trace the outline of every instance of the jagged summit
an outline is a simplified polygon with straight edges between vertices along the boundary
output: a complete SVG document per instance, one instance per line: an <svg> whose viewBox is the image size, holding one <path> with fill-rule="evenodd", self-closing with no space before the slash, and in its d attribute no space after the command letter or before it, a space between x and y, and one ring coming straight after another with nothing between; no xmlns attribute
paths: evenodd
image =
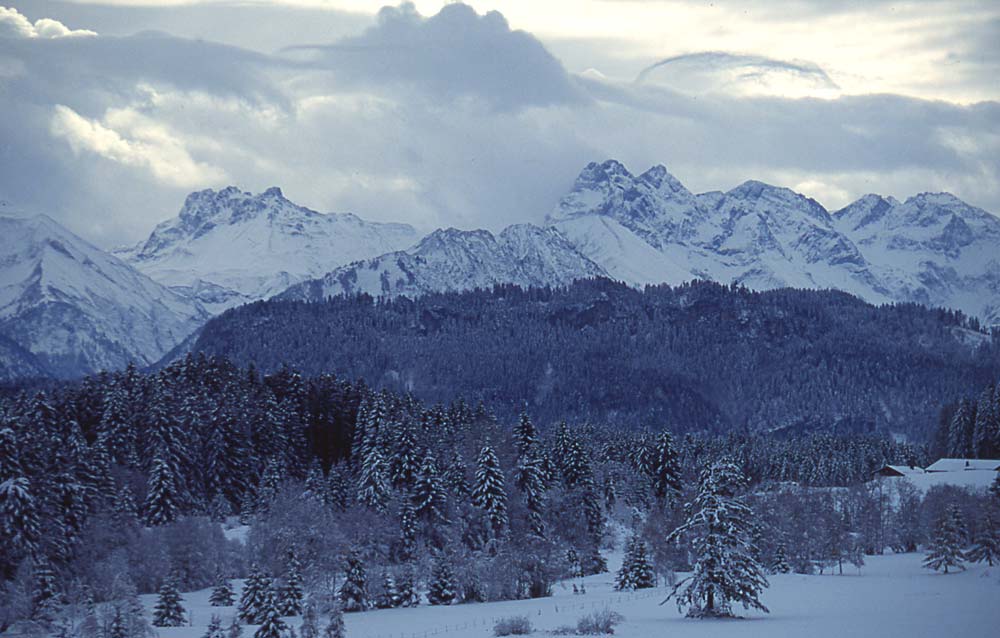
<svg viewBox="0 0 1000 638"><path fill-rule="evenodd" d="M415 229L405 224L368 222L350 213L320 213L289 201L278 187L272 187L257 195L231 186L217 191L209 189L190 194L177 217L159 224L147 240L118 254L142 271L185 294L195 297L214 313L235 305L271 296L300 281L319 276L344 264L408 247L420 238Z"/></svg>
<svg viewBox="0 0 1000 638"><path fill-rule="evenodd" d="M1000 322L996 286L999 282L1000 219L947 193L923 193L901 201L871 193L832 214L815 200L790 189L751 179L725 192L716 191L693 195L662 166L655 166L637 177L616 160L587 164L570 191L547 217L575 246L617 278L634 283L678 282L698 278L740 283L759 290L783 286L841 289L873 302L912 301L957 307L991 322Z"/></svg>

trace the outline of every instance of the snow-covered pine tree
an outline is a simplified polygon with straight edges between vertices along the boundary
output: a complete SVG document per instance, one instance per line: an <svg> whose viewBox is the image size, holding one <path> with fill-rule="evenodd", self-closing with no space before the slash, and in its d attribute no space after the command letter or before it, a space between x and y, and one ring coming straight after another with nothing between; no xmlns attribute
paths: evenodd
<svg viewBox="0 0 1000 638"><path fill-rule="evenodd" d="M514 427L513 436L519 459L524 457L534 450L537 444L537 430L526 412L522 412L519 419L518 424Z"/></svg>
<svg viewBox="0 0 1000 638"><path fill-rule="evenodd" d="M788 562L786 544L783 542L779 542L776 547L772 561L769 570L772 574L786 574L791 572L791 567Z"/></svg>
<svg viewBox="0 0 1000 638"><path fill-rule="evenodd" d="M955 458L967 458L971 456L972 439L976 418L976 404L968 399L962 399L953 417L949 427L947 444L949 456Z"/></svg>
<svg viewBox="0 0 1000 638"><path fill-rule="evenodd" d="M222 626L221 618L218 614L213 614L202 638L226 638L226 633Z"/></svg>
<svg viewBox="0 0 1000 638"><path fill-rule="evenodd" d="M545 484L541 462L532 447L526 453L519 458L516 473L516 485L523 495L526 508L529 532L538 539L545 539L545 529L543 512L544 506L544 492Z"/></svg>
<svg viewBox="0 0 1000 638"><path fill-rule="evenodd" d="M400 606L401 602L395 581L390 571L386 568L382 573L380 583L375 598L374 603L377 608L382 609L394 608Z"/></svg>
<svg viewBox="0 0 1000 638"><path fill-rule="evenodd" d="M217 583L212 592L209 599L210 605L214 607L225 607L232 606L235 601L234 593L229 579L220 573L216 578Z"/></svg>
<svg viewBox="0 0 1000 638"><path fill-rule="evenodd" d="M159 589L158 598L153 611L152 624L157 627L178 627L183 625L185 621L185 611L181 604L182 599L176 584L173 579L167 579Z"/></svg>
<svg viewBox="0 0 1000 638"><path fill-rule="evenodd" d="M680 476L680 463L669 432L663 431L657 437L653 451L651 467L652 471L652 483L654 496L662 504L669 504L679 498L681 489Z"/></svg>
<svg viewBox="0 0 1000 638"><path fill-rule="evenodd" d="M491 445L486 445L481 450L478 461L476 477L472 495L473 503L487 513L494 533L498 536L502 535L508 524L507 511L507 498L503 472L500 467L499 461Z"/></svg>
<svg viewBox="0 0 1000 638"><path fill-rule="evenodd" d="M270 580L255 563L251 568L250 573L243 586L238 611L238 616L245 624L259 624L264 611L270 586Z"/></svg>
<svg viewBox="0 0 1000 638"><path fill-rule="evenodd" d="M381 451L377 445L371 444L362 458L358 484L358 489L357 493L359 502L370 509L377 511L384 511L388 500L389 487L385 474L385 462Z"/></svg>
<svg viewBox="0 0 1000 638"><path fill-rule="evenodd" d="M952 505L943 514L936 523L931 543L924 561L924 567L947 574L952 567L964 569L964 561L966 557L962 549L966 540L966 532L960 509L956 505Z"/></svg>
<svg viewBox="0 0 1000 638"><path fill-rule="evenodd" d="M324 630L323 638L346 638L346 631L342 607L336 603L330 613L330 618L328 623Z"/></svg>
<svg viewBox="0 0 1000 638"><path fill-rule="evenodd" d="M445 488L453 495L459 499L461 499L468 495L470 490L467 476L468 472L465 462L460 452L456 451L452 457L451 462L447 464L443 474L442 479Z"/></svg>
<svg viewBox="0 0 1000 638"><path fill-rule="evenodd" d="M0 539L5 551L0 555L12 570L23 558L39 555L41 535L37 504L28 479L22 476L9 478L0 484Z"/></svg>
<svg viewBox="0 0 1000 638"><path fill-rule="evenodd" d="M32 618L40 620L52 620L60 601L59 583L56 574L48 560L40 556L32 560Z"/></svg>
<svg viewBox="0 0 1000 638"><path fill-rule="evenodd" d="M395 435L390 457L388 461L388 472L391 485L397 489L409 492L414 486L420 467L414 424L409 417L403 417L401 421L394 426L393 431Z"/></svg>
<svg viewBox="0 0 1000 638"><path fill-rule="evenodd" d="M975 458L990 458L993 451L993 443L994 435L1000 425L1000 416L995 413L994 389L988 386L981 394L977 405L976 418L974 423L970 447L972 454Z"/></svg>
<svg viewBox="0 0 1000 638"><path fill-rule="evenodd" d="M675 598L680 609L687 607L688 617L733 616L732 605L739 602L745 609L752 608L769 612L759 599L761 591L769 585L762 568L754 558L754 549L751 541L753 530L753 512L738 495L746 482L738 467L731 460L721 459L702 472L698 493L690 509L691 513L685 522L667 536L668 543L685 536L690 538L696 561L692 573L677 583L665 601Z"/></svg>
<svg viewBox="0 0 1000 638"><path fill-rule="evenodd" d="M631 536L628 541L622 564L617 574L614 589L618 591L630 591L635 589L635 577L632 567L632 563L637 539L635 536Z"/></svg>
<svg viewBox="0 0 1000 638"><path fill-rule="evenodd" d="M655 578L653 569L648 557L648 550L645 543L637 535L633 535L628 542L622 565L617 575L615 589L621 591L628 591L655 587Z"/></svg>
<svg viewBox="0 0 1000 638"><path fill-rule="evenodd" d="M286 567L286 572L279 593L279 610L282 616L295 616L301 614L304 597L303 584L301 569L301 565L294 550L290 550Z"/></svg>
<svg viewBox="0 0 1000 638"><path fill-rule="evenodd" d="M415 607L419 605L420 601L420 595L417 591L417 587L415 570L412 563L406 563L400 573L397 588L400 607Z"/></svg>
<svg viewBox="0 0 1000 638"><path fill-rule="evenodd" d="M130 526L138 523L138 508L132 491L127 484L123 484L116 490L113 505L114 518L117 523L124 526Z"/></svg>
<svg viewBox="0 0 1000 638"><path fill-rule="evenodd" d="M973 540L973 544L967 553L968 560L972 562L985 562L992 567L995 563L1000 564L1000 527L994 517L994 512L988 508Z"/></svg>
<svg viewBox="0 0 1000 638"><path fill-rule="evenodd" d="M347 565L345 571L345 580L341 586L339 593L339 597L343 606L343 610L347 612L364 611L368 608L367 581L365 569L359 554L352 552L347 558Z"/></svg>
<svg viewBox="0 0 1000 638"><path fill-rule="evenodd" d="M432 571L431 579L428 585L428 592L427 597L429 605L450 605L457 597L458 585L450 563L446 557L440 555L435 561Z"/></svg>
<svg viewBox="0 0 1000 638"><path fill-rule="evenodd" d="M157 451L154 456L148 482L147 495L144 507L147 523L152 526L167 524L174 521L179 513L179 499L178 478L175 473L175 469L161 451Z"/></svg>
<svg viewBox="0 0 1000 638"><path fill-rule="evenodd" d="M997 476L993 481L990 486L989 491L996 503L1000 504L1000 472ZM1000 433L998 433L998 443L1000 443Z"/></svg>
<svg viewBox="0 0 1000 638"><path fill-rule="evenodd" d="M410 499L404 498L400 505L400 539L398 557L401 561L406 562L413 560L416 556L417 548L417 540L416 513Z"/></svg>
<svg viewBox="0 0 1000 638"><path fill-rule="evenodd" d="M438 473L436 461L429 451L424 453L414 487L413 500L417 516L431 523L444 522L447 503L447 497L444 485Z"/></svg>
<svg viewBox="0 0 1000 638"><path fill-rule="evenodd" d="M351 501L351 489L350 468L348 464L342 462L331 466L326 479L326 503L336 510L341 512L346 511Z"/></svg>
<svg viewBox="0 0 1000 638"><path fill-rule="evenodd" d="M278 593L269 587L263 607L260 619L260 626L254 634L254 638L282 638L284 631L288 628L282 619L278 601Z"/></svg>

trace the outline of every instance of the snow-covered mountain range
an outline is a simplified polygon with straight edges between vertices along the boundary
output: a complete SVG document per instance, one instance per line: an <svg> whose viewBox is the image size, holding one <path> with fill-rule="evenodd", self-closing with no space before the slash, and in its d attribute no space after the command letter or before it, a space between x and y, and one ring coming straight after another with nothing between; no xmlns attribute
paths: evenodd
<svg viewBox="0 0 1000 638"><path fill-rule="evenodd" d="M439 229L422 238L410 225L368 222L350 214L322 214L289 202L276 187L256 195L232 187L191 193L177 217L158 225L147 240L112 255L99 250L46 217L0 219L0 378L45 374L65 375L154 361L194 331L208 317L245 302L273 297L313 300L344 293L409 296L511 283L524 286L563 285L579 278L606 276L634 285L707 279L761 289L784 287L840 289L874 303L913 302L958 309L991 325L1000 325L1000 219L949 194L920 194L903 201L871 194L833 213L813 200L787 189L751 180L726 192L692 193L661 165L635 176L616 160L587 164L568 193L539 225L517 224L495 234L482 230Z"/></svg>
<svg viewBox="0 0 1000 638"><path fill-rule="evenodd" d="M178 216L158 225L148 239L131 248L116 251L117 255L155 280L197 300L214 314L246 302L270 297L305 279L319 277L341 265L406 248L421 239L416 230L405 224L367 222L352 214L324 214L293 204L276 187L256 195L229 187L218 191L204 190L188 196Z"/></svg>
<svg viewBox="0 0 1000 638"><path fill-rule="evenodd" d="M463 231L452 228L434 231L409 250L390 253L370 260L358 262L337 269L322 278L305 282L292 287L279 297L287 299L320 300L328 296L364 292L374 295L399 296L417 296L431 292L456 291L490 287L500 283L513 283L523 286L566 285L577 279L606 275L606 271L574 248L555 228L523 224L509 226L496 236L485 230Z"/></svg>
<svg viewBox="0 0 1000 638"><path fill-rule="evenodd" d="M503 283L556 285L579 278L603 275L635 285L708 279L761 290L785 287L843 290L873 303L913 302L959 309L990 324L1000 324L1000 219L947 194L920 194L902 202L869 194L842 210L831 212L813 200L787 189L751 180L729 191L693 194L661 165L635 176L617 160L586 165L570 191L546 217L544 226L520 225L510 227L495 237L484 231L437 231L410 249L343 266L321 278L289 288L286 298L317 299L333 294L364 292L374 295L412 295ZM515 238L518 250L507 249Z"/></svg>
<svg viewBox="0 0 1000 638"><path fill-rule="evenodd" d="M141 364L153 363L207 319L210 315L197 303L162 286L115 257L86 242L45 215L30 217L0 217L0 337L0 374L12 377L39 375L72 376L96 370L121 368L131 361Z"/></svg>

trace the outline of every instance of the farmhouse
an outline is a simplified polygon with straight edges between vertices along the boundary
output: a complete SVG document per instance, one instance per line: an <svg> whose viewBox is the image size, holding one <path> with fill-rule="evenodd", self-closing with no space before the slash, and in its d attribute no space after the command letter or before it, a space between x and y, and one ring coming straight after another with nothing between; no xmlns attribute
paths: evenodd
<svg viewBox="0 0 1000 638"><path fill-rule="evenodd" d="M916 475L925 473L924 469L917 466L886 465L872 473L874 476L891 477L898 477Z"/></svg>
<svg viewBox="0 0 1000 638"><path fill-rule="evenodd" d="M990 471L995 472L1000 471L1000 460L992 459L974 459L942 458L937 461L926 468L926 472L944 472L967 471Z"/></svg>
<svg viewBox="0 0 1000 638"><path fill-rule="evenodd" d="M873 478L880 481L886 480L893 483L899 480L904 480L910 483L920 491L925 492L933 486L947 485L977 490L982 490L989 487L1000 473L1000 460L943 458L924 469L916 466L886 465L873 472Z"/></svg>

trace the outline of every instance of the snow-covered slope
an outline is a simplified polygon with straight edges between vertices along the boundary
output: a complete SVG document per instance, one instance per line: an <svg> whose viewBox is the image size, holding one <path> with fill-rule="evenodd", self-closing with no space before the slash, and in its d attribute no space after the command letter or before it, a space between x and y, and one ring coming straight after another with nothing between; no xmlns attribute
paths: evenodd
<svg viewBox="0 0 1000 638"><path fill-rule="evenodd" d="M740 283L754 289L785 287L840 289L875 303L911 301L956 308L993 324L1000 324L1000 219L946 194L922 194L903 202L871 195L832 215L817 202L787 189L751 180L731 190L694 195L660 165L636 176L614 159L600 164L590 163L547 219L579 250L614 277L633 284L682 281L698 278Z"/></svg>
<svg viewBox="0 0 1000 638"><path fill-rule="evenodd" d="M91 245L45 215L32 217L0 217L0 333L33 355L33 361L21 359L17 364L30 376L40 366L45 373L57 376L71 376L101 369L121 368L131 361L146 365L157 360L200 325L207 317L205 310L198 304L173 292L133 269L129 265Z"/></svg>
<svg viewBox="0 0 1000 638"><path fill-rule="evenodd" d="M285 198L277 187L256 195L230 187L219 191L206 190L189 195L178 217L160 223L145 242L117 254L153 279L198 300L211 312L217 313L241 303L272 296L294 284L309 278L318 277L344 264L407 248L420 238L410 225L371 223L350 214L322 214L294 204Z"/></svg>
<svg viewBox="0 0 1000 638"><path fill-rule="evenodd" d="M523 286L562 285L579 278L607 275L601 267L582 255L554 228L542 228L526 224L510 226L496 236L486 230L464 231L449 229L434 231L410 250L393 252L371 260L353 263L333 271L321 278L294 286L280 296L287 299L317 300L339 294L367 293L376 296L417 296L431 292L455 291L489 287L499 283L511 283Z"/></svg>
<svg viewBox="0 0 1000 638"><path fill-rule="evenodd" d="M909 198L903 203L876 195L867 195L834 214L837 227L856 242L891 290L893 299L958 308L991 324L1000 325L1000 219L983 210L969 205L948 193L925 193Z"/></svg>

